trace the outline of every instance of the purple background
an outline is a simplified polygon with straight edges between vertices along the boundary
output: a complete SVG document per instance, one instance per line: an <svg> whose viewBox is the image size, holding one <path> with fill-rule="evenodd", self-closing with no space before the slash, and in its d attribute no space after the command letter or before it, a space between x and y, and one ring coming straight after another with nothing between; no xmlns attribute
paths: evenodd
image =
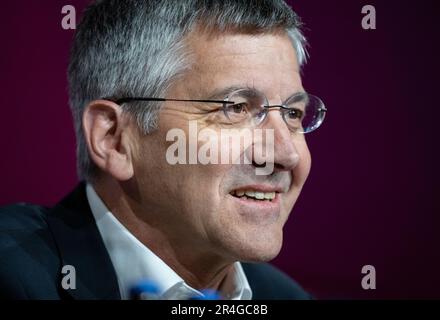
<svg viewBox="0 0 440 320"><path fill-rule="evenodd" d="M440 114L438 105L439 45L438 22L439 14L434 1L342 1L295 0L292 5L307 25L306 35L310 42L311 61L304 69L305 89L323 98L329 110L325 125L307 138L313 157L312 172L293 214L285 229L285 245L275 263L319 298L440 298L440 234L439 177L435 166L439 163L436 124ZM66 75L69 48L73 32L61 29L61 7L70 3L80 12L88 1L84 0L8 1L1 3L0 38L2 43L0 53L1 123L0 127L1 167L0 205L21 201L52 205L76 185L74 134L67 102ZM376 5L378 30L366 31L361 28L361 7L366 4ZM361 287L361 267L367 264L375 265L377 273L377 290L364 291Z"/></svg>

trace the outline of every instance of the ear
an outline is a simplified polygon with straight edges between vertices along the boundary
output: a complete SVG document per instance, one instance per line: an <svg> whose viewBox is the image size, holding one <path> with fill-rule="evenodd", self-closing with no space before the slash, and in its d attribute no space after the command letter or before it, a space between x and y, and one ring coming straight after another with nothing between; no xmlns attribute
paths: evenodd
<svg viewBox="0 0 440 320"><path fill-rule="evenodd" d="M129 122L123 113L119 105L107 100L95 100L90 103L84 111L82 121L84 134L90 156L93 162L102 170L118 180L123 181L130 179L134 174L132 159L132 153L133 149L131 144Z"/></svg>

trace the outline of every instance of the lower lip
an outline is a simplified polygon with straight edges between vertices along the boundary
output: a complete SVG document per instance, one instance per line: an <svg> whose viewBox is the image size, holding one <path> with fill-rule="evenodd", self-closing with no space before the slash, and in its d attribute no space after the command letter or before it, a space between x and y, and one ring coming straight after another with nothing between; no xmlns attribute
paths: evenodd
<svg viewBox="0 0 440 320"><path fill-rule="evenodd" d="M275 198L270 201L257 200L249 199L245 197L238 198L233 196L229 194L229 198L230 196L233 200L240 208L239 213L246 216L250 216L258 219L273 218L277 218L280 213L280 197L279 193L276 193Z"/></svg>

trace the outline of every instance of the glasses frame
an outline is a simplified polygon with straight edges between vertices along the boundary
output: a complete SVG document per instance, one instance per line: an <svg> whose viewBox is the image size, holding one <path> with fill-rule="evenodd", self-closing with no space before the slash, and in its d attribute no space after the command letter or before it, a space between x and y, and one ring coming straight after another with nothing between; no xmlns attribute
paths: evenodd
<svg viewBox="0 0 440 320"><path fill-rule="evenodd" d="M313 131L320 127L325 118L327 110L322 100L318 97L313 95L306 92L299 92L292 95L285 100L283 104L270 105L268 100L264 93L258 91L254 91L259 94L260 94L263 99L263 104L260 105L261 109L256 115L263 113L263 115L261 119L258 123L254 125L256 127L262 124L265 120L270 110L270 109L279 108L280 113L286 125L292 132L305 134ZM318 120L310 129L306 131L297 129L292 127L291 126L286 118L287 111L295 110L295 108L289 107L287 105L291 100L301 95L307 96L309 98L311 97L317 100L319 104L319 108L316 110L318 113ZM234 95L240 92L250 90L245 88L235 90L226 96L225 99L226 102ZM225 105L223 109L224 110L225 116L232 121L229 117L228 113Z"/></svg>
<svg viewBox="0 0 440 320"><path fill-rule="evenodd" d="M226 109L226 105L232 105L236 102L226 100L186 99L163 98L149 97L124 97L119 99L105 98L102 99L106 100L111 101L119 105L126 103L137 101L151 101L164 102L168 101L177 102L186 102L209 103L223 104L223 111L229 120ZM279 108L283 119L286 124L290 130L290 127L285 117L286 112L280 110L293 110L284 104L276 105L271 105L261 105L265 110L264 116L258 125L262 124L266 118L268 113L270 109ZM316 98L320 101L322 105L317 111L322 114L317 124L314 125L311 130L307 131L299 132L304 134L309 133L317 129L321 125L324 120L325 116L327 112L327 109L322 101L319 97L305 93ZM296 95L294 95L285 100L287 101ZM268 101L264 95L266 103ZM229 95L231 95L235 92L233 92Z"/></svg>

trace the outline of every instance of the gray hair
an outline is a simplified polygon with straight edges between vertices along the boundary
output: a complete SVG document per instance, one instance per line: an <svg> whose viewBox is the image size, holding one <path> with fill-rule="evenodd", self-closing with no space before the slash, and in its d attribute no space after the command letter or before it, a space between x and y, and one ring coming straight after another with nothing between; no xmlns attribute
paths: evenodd
<svg viewBox="0 0 440 320"><path fill-rule="evenodd" d="M114 0L97 0L86 9L76 32L72 48L68 72L70 104L75 126L77 142L77 165L80 179L91 179L97 172L97 167L90 159L82 128L82 118L84 109L91 101L105 97L164 97L174 80L190 68L190 59L184 41L190 32L197 28L222 33L233 32L255 34L283 31L288 34L296 51L299 65L303 65L307 59L306 40L300 29L301 25L300 19L284 1L279 0ZM122 105L122 110L132 115L142 132L146 134L157 128L158 113L160 104L156 102L133 102Z"/></svg>

